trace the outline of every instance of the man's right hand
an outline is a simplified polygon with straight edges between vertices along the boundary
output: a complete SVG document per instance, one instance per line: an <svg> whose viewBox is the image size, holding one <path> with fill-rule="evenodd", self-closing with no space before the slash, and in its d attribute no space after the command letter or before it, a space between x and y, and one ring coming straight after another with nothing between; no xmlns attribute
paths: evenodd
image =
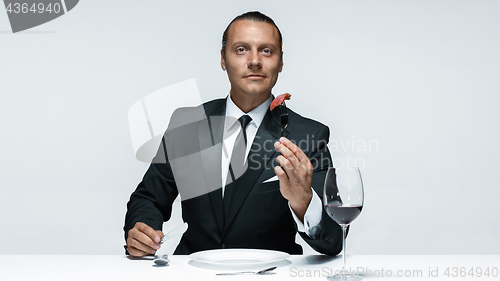
<svg viewBox="0 0 500 281"><path fill-rule="evenodd" d="M130 229L128 233L127 244L127 249L129 253L133 256L137 257L141 257L152 254L155 254L161 245L159 243L163 235L162 231L156 230L145 224L141 222L137 222L132 229Z"/></svg>

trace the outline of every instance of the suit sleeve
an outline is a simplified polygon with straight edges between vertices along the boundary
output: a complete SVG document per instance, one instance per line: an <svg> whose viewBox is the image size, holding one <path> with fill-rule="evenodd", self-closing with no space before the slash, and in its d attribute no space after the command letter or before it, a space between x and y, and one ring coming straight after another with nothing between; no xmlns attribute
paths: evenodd
<svg viewBox="0 0 500 281"><path fill-rule="evenodd" d="M323 207L322 209L321 221L317 226L310 229L310 236L303 232L299 232L300 236L315 250L326 255L336 255L342 251L342 230L340 226L329 217ZM312 188L323 201L323 188L327 170L333 163L327 145L329 137L329 131L328 127L324 126L314 135L316 136L309 145L309 149L306 154L307 154L314 168Z"/></svg>
<svg viewBox="0 0 500 281"><path fill-rule="evenodd" d="M163 222L170 219L173 202L177 196L178 192L171 167L168 161L166 143L168 140L168 130L163 137L156 155L153 159L141 182L139 184L136 189L131 195L129 202L127 204L127 210L124 227L125 235L125 240L127 239L129 230L132 229L137 222L142 222L156 230L162 230Z"/></svg>

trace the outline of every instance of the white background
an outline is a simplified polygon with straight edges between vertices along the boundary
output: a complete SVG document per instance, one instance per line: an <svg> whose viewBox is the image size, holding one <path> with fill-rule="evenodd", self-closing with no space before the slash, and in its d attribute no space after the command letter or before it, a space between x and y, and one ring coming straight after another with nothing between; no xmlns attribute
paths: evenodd
<svg viewBox="0 0 500 281"><path fill-rule="evenodd" d="M148 167L134 158L126 114L132 104L153 91L195 77L203 101L226 96L229 88L227 77L220 67L220 43L223 30L235 16L250 10L259 10L273 18L282 31L285 45L284 68L273 93L289 92L294 96L288 105L299 113L327 124L331 130L332 156L347 161L348 157L363 165L362 173L365 186L365 206L361 215L353 224L348 241L348 254L500 254L500 248L500 133L500 1L162 1L86 0L62 17L24 32L12 34L5 9L0 11L0 254L123 254L123 224L127 200Z"/></svg>

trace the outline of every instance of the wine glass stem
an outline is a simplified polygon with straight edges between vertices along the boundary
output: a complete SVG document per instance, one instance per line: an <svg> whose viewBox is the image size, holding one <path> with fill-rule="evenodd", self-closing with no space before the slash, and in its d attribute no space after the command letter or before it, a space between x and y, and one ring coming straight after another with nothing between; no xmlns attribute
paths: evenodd
<svg viewBox="0 0 500 281"><path fill-rule="evenodd" d="M346 270L346 235L347 225L342 225L343 237L343 266L342 271Z"/></svg>

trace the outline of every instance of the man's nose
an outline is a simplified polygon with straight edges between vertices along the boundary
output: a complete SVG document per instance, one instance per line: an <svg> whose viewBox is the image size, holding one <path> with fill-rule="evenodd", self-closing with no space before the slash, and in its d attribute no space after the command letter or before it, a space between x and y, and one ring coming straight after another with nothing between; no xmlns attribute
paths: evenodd
<svg viewBox="0 0 500 281"><path fill-rule="evenodd" d="M249 54L248 60L249 58L248 65L250 67L261 67L261 58L259 53L255 50L251 51Z"/></svg>

